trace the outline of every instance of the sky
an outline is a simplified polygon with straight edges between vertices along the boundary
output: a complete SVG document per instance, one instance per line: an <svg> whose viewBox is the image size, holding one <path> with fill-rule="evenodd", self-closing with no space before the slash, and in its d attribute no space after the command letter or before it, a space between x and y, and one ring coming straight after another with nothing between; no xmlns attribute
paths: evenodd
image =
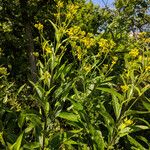
<svg viewBox="0 0 150 150"><path fill-rule="evenodd" d="M116 0L91 0L94 2L92 3L98 4L102 7L105 6L106 3L108 5L106 6L113 7L113 2ZM105 4L104 5L104 3L105 3Z"/></svg>

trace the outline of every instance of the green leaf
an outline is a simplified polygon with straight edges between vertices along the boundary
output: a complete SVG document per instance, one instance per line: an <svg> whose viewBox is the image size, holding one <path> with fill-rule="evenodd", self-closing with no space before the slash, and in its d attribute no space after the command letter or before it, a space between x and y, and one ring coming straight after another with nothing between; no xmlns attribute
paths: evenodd
<svg viewBox="0 0 150 150"><path fill-rule="evenodd" d="M69 121L78 122L79 120L80 119L78 115L72 113L66 112L60 112L58 116L59 117L65 119Z"/></svg>
<svg viewBox="0 0 150 150"><path fill-rule="evenodd" d="M50 148L53 150L57 150L61 147L60 146L63 141L63 137L61 131L60 133L56 133L56 134L52 136L50 143Z"/></svg>
<svg viewBox="0 0 150 150"><path fill-rule="evenodd" d="M89 125L89 131L92 137L92 140L95 142L92 144L95 144L96 149L100 150L104 150L105 144L104 145L104 140L102 136L102 134L100 130L96 130L92 125Z"/></svg>
<svg viewBox="0 0 150 150"><path fill-rule="evenodd" d="M124 98L121 94L117 92L113 89L107 88L96 88L99 90L103 90L101 91L107 92L118 97L121 102L122 102Z"/></svg>
<svg viewBox="0 0 150 150"><path fill-rule="evenodd" d="M49 19L50 24L51 23L55 30L55 34L56 40L59 44L60 40L60 39L61 37L60 38L61 35L61 34L56 25L57 24L55 24Z"/></svg>
<svg viewBox="0 0 150 150"><path fill-rule="evenodd" d="M121 110L122 108L121 105L122 107L121 103L122 101L123 103L123 99L124 99L122 95L114 90L115 89L103 88L97 88L98 90L102 90L102 91L110 93L112 96L112 104L116 117L117 120L120 116Z"/></svg>
<svg viewBox="0 0 150 150"><path fill-rule="evenodd" d="M103 117L105 121L106 126L113 126L114 124L114 120L110 114L108 113L103 104L104 103L101 103L96 107L99 108L99 112Z"/></svg>
<svg viewBox="0 0 150 150"><path fill-rule="evenodd" d="M127 110L124 115L126 116L138 114L149 114L150 112L150 111L141 111L131 110Z"/></svg>
<svg viewBox="0 0 150 150"><path fill-rule="evenodd" d="M43 87L42 88L39 84L35 84L31 81L29 82L32 84L36 91L37 95L37 98L35 95L35 99L39 102L37 103L42 106L44 109L45 103L45 93L46 93Z"/></svg>
<svg viewBox="0 0 150 150"><path fill-rule="evenodd" d="M83 107L81 103L72 99L69 99L73 105L73 108L76 110L83 110Z"/></svg>
<svg viewBox="0 0 150 150"><path fill-rule="evenodd" d="M110 141L111 138L113 133L114 125L114 120L110 114L108 113L103 104L104 103L101 103L96 107L99 108L99 113L103 116L104 120L104 124L107 128L109 132L108 133L108 137Z"/></svg>
<svg viewBox="0 0 150 150"><path fill-rule="evenodd" d="M28 133L36 127L31 123L27 125L29 126L25 129L25 133Z"/></svg>
<svg viewBox="0 0 150 150"><path fill-rule="evenodd" d="M3 132L0 132L0 143L5 146L6 146L5 140L4 140L3 136Z"/></svg>
<svg viewBox="0 0 150 150"><path fill-rule="evenodd" d="M142 101L144 107L149 111L150 111L150 103Z"/></svg>
<svg viewBox="0 0 150 150"><path fill-rule="evenodd" d="M65 141L62 143L69 145L76 144L77 145L79 143L70 139Z"/></svg>
<svg viewBox="0 0 150 150"><path fill-rule="evenodd" d="M18 96L19 94L23 89L26 85L25 83L24 85L22 85L19 89L17 93Z"/></svg>
<svg viewBox="0 0 150 150"><path fill-rule="evenodd" d="M82 129L74 130L69 131L69 132L74 133L79 133L84 129L80 128Z"/></svg>
<svg viewBox="0 0 150 150"><path fill-rule="evenodd" d="M21 113L18 120L18 125L21 129L24 124L25 120L25 115L22 113Z"/></svg>
<svg viewBox="0 0 150 150"><path fill-rule="evenodd" d="M42 123L40 118L41 117L35 114L26 114L27 119L31 121L35 126L40 126Z"/></svg>
<svg viewBox="0 0 150 150"><path fill-rule="evenodd" d="M137 131L149 129L149 127L144 125L134 125L133 127L132 125L133 132L136 132Z"/></svg>
<svg viewBox="0 0 150 150"><path fill-rule="evenodd" d="M40 148L40 143L38 142L33 142L31 143L30 143L23 145L23 148L31 150L38 148Z"/></svg>
<svg viewBox="0 0 150 150"><path fill-rule="evenodd" d="M22 115L26 120L31 122L35 128L36 126L40 127L42 123L41 120L40 115L34 114L34 112L32 113L23 113ZM22 123L21 121L24 121L22 120L20 121L20 125L21 127Z"/></svg>
<svg viewBox="0 0 150 150"><path fill-rule="evenodd" d="M43 97L43 93L44 95L42 88L41 88L37 85L31 81L30 82L36 90L37 93L40 99L44 98Z"/></svg>
<svg viewBox="0 0 150 150"><path fill-rule="evenodd" d="M46 102L45 107L46 116L49 112L50 108L49 102Z"/></svg>
<svg viewBox="0 0 150 150"><path fill-rule="evenodd" d="M21 148L22 139L24 134L24 133L23 131L17 139L15 143L11 146L11 150L20 150Z"/></svg>
<svg viewBox="0 0 150 150"><path fill-rule="evenodd" d="M45 94L46 99L48 95L49 97L49 95L54 88L56 86L51 87Z"/></svg>
<svg viewBox="0 0 150 150"><path fill-rule="evenodd" d="M119 104L118 97L114 95L112 95L112 103L113 107L116 117L116 119L119 119L121 111L121 105Z"/></svg>
<svg viewBox="0 0 150 150"><path fill-rule="evenodd" d="M141 144L129 135L127 135L127 137L131 144L135 146L137 149L142 150L146 150Z"/></svg>

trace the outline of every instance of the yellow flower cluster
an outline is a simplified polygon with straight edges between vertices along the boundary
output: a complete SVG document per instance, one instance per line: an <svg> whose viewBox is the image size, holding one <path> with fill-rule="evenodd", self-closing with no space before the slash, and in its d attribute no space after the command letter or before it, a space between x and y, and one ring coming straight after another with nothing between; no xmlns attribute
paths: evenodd
<svg viewBox="0 0 150 150"><path fill-rule="evenodd" d="M98 43L101 48L102 52L107 52L113 48L114 48L115 44L116 45L114 41L113 40L109 40L102 38L98 41Z"/></svg>
<svg viewBox="0 0 150 150"><path fill-rule="evenodd" d="M125 92L130 88L126 85L122 85L121 88L123 92Z"/></svg>
<svg viewBox="0 0 150 150"><path fill-rule="evenodd" d="M67 9L69 13L73 15L76 14L77 11L79 7L78 5L70 4L68 6L67 4Z"/></svg>
<svg viewBox="0 0 150 150"><path fill-rule="evenodd" d="M61 15L59 12L57 13L55 13L54 16L55 17L57 18L55 19L59 19Z"/></svg>
<svg viewBox="0 0 150 150"><path fill-rule="evenodd" d="M89 64L85 65L83 69L87 72L90 72L92 68L93 67Z"/></svg>
<svg viewBox="0 0 150 150"><path fill-rule="evenodd" d="M6 75L7 73L7 68L3 67L0 67L0 75Z"/></svg>
<svg viewBox="0 0 150 150"><path fill-rule="evenodd" d="M44 74L44 78L46 79L50 78L51 75L50 74L47 70Z"/></svg>
<svg viewBox="0 0 150 150"><path fill-rule="evenodd" d="M146 66L145 69L146 71L150 71L150 66Z"/></svg>
<svg viewBox="0 0 150 150"><path fill-rule="evenodd" d="M125 118L123 122L119 127L120 130L122 130L126 128L128 126L132 125L133 123L134 122L130 119Z"/></svg>
<svg viewBox="0 0 150 150"><path fill-rule="evenodd" d="M81 28L78 26L74 26L72 27L67 30L67 34L70 36L78 36L81 32ZM83 32L82 34L84 34Z"/></svg>
<svg viewBox="0 0 150 150"><path fill-rule="evenodd" d="M93 34L89 33L88 32L87 36L84 30L83 32L79 26L76 26L69 28L67 32L67 33L70 37L78 40L82 43L83 43L86 48L89 48L95 44L95 39L93 38Z"/></svg>
<svg viewBox="0 0 150 150"><path fill-rule="evenodd" d="M45 80L44 81L45 84L49 82L50 80L51 75L50 74L47 70L46 72L42 74L41 80Z"/></svg>
<svg viewBox="0 0 150 150"><path fill-rule="evenodd" d="M129 53L129 54L131 57L135 57L138 56L139 52L140 51L136 48L135 48L131 49L131 51Z"/></svg>
<svg viewBox="0 0 150 150"><path fill-rule="evenodd" d="M47 52L45 53L52 53L52 49L48 46L46 46L44 50Z"/></svg>
<svg viewBox="0 0 150 150"><path fill-rule="evenodd" d="M82 38L80 41L84 44L86 48L90 48L91 46L95 45L95 41L94 38L86 36L87 37Z"/></svg>
<svg viewBox="0 0 150 150"><path fill-rule="evenodd" d="M83 53L80 46L76 46L77 56L79 60L81 60L83 55Z"/></svg>
<svg viewBox="0 0 150 150"><path fill-rule="evenodd" d="M43 29L43 25L40 23L36 24L33 26L39 30L39 31Z"/></svg>
<svg viewBox="0 0 150 150"><path fill-rule="evenodd" d="M138 38L144 38L146 34L146 32L142 32L138 33Z"/></svg>
<svg viewBox="0 0 150 150"><path fill-rule="evenodd" d="M64 5L62 1L58 1L57 6L58 8L62 8Z"/></svg>

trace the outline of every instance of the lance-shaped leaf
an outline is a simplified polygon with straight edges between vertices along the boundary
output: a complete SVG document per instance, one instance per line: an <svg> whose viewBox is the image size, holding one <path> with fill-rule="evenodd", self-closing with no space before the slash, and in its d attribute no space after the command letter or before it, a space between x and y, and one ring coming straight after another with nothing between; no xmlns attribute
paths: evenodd
<svg viewBox="0 0 150 150"><path fill-rule="evenodd" d="M65 112L60 112L58 116L59 117L65 119L69 121L78 122L80 118L79 116L73 113Z"/></svg>
<svg viewBox="0 0 150 150"><path fill-rule="evenodd" d="M15 143L11 146L11 150L20 150L21 148L22 139L24 134L24 133L23 131L17 139Z"/></svg>
<svg viewBox="0 0 150 150"><path fill-rule="evenodd" d="M119 93L114 90L115 89L103 88L97 88L97 89L111 94L112 96L112 104L116 117L117 120L120 116L121 110L122 108L121 103L123 100L123 96Z"/></svg>

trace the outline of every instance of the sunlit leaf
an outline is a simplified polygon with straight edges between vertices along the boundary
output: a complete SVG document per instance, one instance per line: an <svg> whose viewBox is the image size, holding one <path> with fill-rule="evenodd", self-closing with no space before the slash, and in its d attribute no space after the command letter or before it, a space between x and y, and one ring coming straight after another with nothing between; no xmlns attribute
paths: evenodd
<svg viewBox="0 0 150 150"><path fill-rule="evenodd" d="M17 139L15 143L11 146L11 150L20 150L21 148L22 139L24 134L24 133L23 131Z"/></svg>
<svg viewBox="0 0 150 150"><path fill-rule="evenodd" d="M72 113L66 112L60 112L58 116L59 117L65 119L69 121L78 122L79 120L80 119L78 115Z"/></svg>
<svg viewBox="0 0 150 150"><path fill-rule="evenodd" d="M23 148L30 150L33 149L40 148L40 146L39 142L33 142L31 143L30 143L23 145Z"/></svg>

